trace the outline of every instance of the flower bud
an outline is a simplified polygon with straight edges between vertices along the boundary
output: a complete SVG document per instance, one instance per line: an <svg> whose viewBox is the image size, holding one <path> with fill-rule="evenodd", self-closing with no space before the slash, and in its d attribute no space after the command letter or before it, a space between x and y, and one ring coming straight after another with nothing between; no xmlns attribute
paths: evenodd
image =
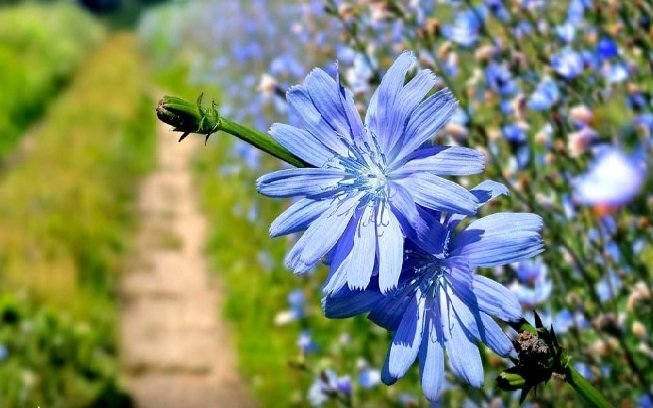
<svg viewBox="0 0 653 408"><path fill-rule="evenodd" d="M638 321L634 321L632 325L632 329L633 333L636 337L642 341L646 341L648 337L647 331L645 325Z"/></svg>
<svg viewBox="0 0 653 408"><path fill-rule="evenodd" d="M594 115L592 111L588 107L584 105L579 105L570 109L569 116L575 121L586 125L590 125L594 119Z"/></svg>
<svg viewBox="0 0 653 408"><path fill-rule="evenodd" d="M188 134L193 133L204 134L207 138L218 129L220 122L220 117L214 102L209 108L203 108L201 102L202 98L201 94L196 103L192 103L181 98L168 96L161 98L156 109L157 117L163 122L174 127L173 131L184 132L178 141L183 140Z"/></svg>
<svg viewBox="0 0 653 408"><path fill-rule="evenodd" d="M514 391L523 388L526 383L526 379L520 374L516 372L508 372L511 370L506 370L501 373L497 379L497 386L501 389L505 391Z"/></svg>
<svg viewBox="0 0 653 408"><path fill-rule="evenodd" d="M598 139L598 134L592 129L588 127L584 127L584 128L576 132L568 133L568 151L570 156L575 158L581 156L590 146L594 142Z"/></svg>

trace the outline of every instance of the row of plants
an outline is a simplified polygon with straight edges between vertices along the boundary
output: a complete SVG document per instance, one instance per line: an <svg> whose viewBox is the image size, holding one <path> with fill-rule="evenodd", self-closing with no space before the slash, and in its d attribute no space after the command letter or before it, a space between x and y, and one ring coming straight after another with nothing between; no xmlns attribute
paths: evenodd
<svg viewBox="0 0 653 408"><path fill-rule="evenodd" d="M30 123L41 115L52 99L71 77L93 48L99 44L104 36L104 30L101 24L81 8L66 2L58 2L48 5L28 4L0 7L0 81L2 88L0 95L0 104L3 108L0 112L0 159L12 150Z"/></svg>
<svg viewBox="0 0 653 408"><path fill-rule="evenodd" d="M34 148L0 179L0 316L2 320L0 331L0 405L10 407L45 406L50 407L129 406L129 398L121 391L118 379L117 320L117 284L132 234L134 206L138 179L154 164L154 124L149 113L153 102L148 95L146 76L134 38L127 34L115 34L85 62L67 91L49 105L48 113L34 136Z"/></svg>

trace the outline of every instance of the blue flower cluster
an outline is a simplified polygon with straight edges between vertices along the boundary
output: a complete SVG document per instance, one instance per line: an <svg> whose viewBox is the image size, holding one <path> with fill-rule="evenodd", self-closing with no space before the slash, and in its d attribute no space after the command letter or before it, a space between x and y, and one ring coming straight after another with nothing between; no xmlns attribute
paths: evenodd
<svg viewBox="0 0 653 408"><path fill-rule="evenodd" d="M459 228L467 216L474 215L482 204L508 191L501 183L485 181L469 191L443 176L466 176L483 171L486 156L470 148L432 145L431 140L456 111L457 103L447 88L432 92L439 81L429 70L419 70L406 82L407 73L417 64L413 53L405 52L399 56L383 78L372 98L363 121L359 115L351 92L321 69L315 69L307 76L303 85L292 87L287 95L290 107L302 120L303 128L280 124L274 124L269 132L282 146L314 167L285 169L262 176L257 182L258 192L271 197L301 197L272 223L270 234L276 236L305 231L286 258L286 265L297 274L305 274L322 261L328 262L330 271L324 286L323 308L327 317L338 318L367 314L372 321L394 333L382 374L383 383L391 384L404 375L415 360L419 358L422 388L428 399L437 400L444 383L445 350L452 371L475 387L483 384L483 368L477 342L483 342L498 355L506 357L514 353L512 342L494 320L517 321L523 316L517 296L505 287L475 272L476 267L493 267L529 258L544 250L540 234L543 223L539 216L531 213L496 213L473 221L464 228Z"/></svg>

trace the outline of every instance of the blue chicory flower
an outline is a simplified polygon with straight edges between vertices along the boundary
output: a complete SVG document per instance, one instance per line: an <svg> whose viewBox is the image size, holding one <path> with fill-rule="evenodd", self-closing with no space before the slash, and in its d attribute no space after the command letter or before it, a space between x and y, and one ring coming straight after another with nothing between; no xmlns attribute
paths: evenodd
<svg viewBox="0 0 653 408"><path fill-rule="evenodd" d="M610 59L616 57L618 54L618 46L614 39L608 36L602 36L599 40L596 46L596 52L599 57L603 59Z"/></svg>
<svg viewBox="0 0 653 408"><path fill-rule="evenodd" d="M584 71L585 62L582 54L569 47L565 47L565 48L551 57L551 65L554 71L566 79L572 79L580 75Z"/></svg>
<svg viewBox="0 0 653 408"><path fill-rule="evenodd" d="M605 205L611 207L617 207L625 204L632 200L639 192L645 180L645 167L643 162L637 158L628 156L616 148L608 147L599 152L597 159L591 166L589 171L574 180L574 198L582 204L595 205Z"/></svg>
<svg viewBox="0 0 653 408"><path fill-rule="evenodd" d="M567 14L567 21L572 24L579 26L583 24L584 17L584 13L586 8L590 7L590 2L586 0L572 0L569 4Z"/></svg>
<svg viewBox="0 0 653 408"><path fill-rule="evenodd" d="M464 147L420 147L438 132L456 110L457 104L449 90L441 90L424 99L436 83L436 78L429 70L421 70L405 85L406 72L417 62L412 53L404 52L391 66L371 100L364 123L357 112L351 93L320 69L313 70L307 77L304 85L291 88L287 96L291 108L303 119L305 130L283 124L274 124L269 132L282 146L315 167L285 169L265 175L257 181L258 192L271 197L302 197L271 224L270 235L277 236L306 230L286 257L286 265L299 274L309 272L326 254L330 260L331 273L324 291L331 293L346 285L353 289L365 289L374 275L378 275L381 291L386 292L397 285L403 262L404 236L417 240L429 231L422 214L422 209L443 210L464 214L474 214L479 202L474 195L454 182L443 179L440 175L466 175L482 172L485 163L484 154Z"/></svg>
<svg viewBox="0 0 653 408"><path fill-rule="evenodd" d="M554 27L554 31L560 40L566 43L572 43L575 37L576 33L576 26L569 22L564 22L566 23Z"/></svg>
<svg viewBox="0 0 653 408"><path fill-rule="evenodd" d="M369 389L375 387L381 383L381 374L380 370L374 368L366 367L360 371L358 378L359 385L363 388Z"/></svg>
<svg viewBox="0 0 653 408"><path fill-rule="evenodd" d="M351 385L351 380L349 376L339 376L332 370L325 370L318 375L309 389L307 395L309 402L312 406L320 406L324 404L337 393L346 396L350 395L352 390Z"/></svg>
<svg viewBox="0 0 653 408"><path fill-rule="evenodd" d="M494 92L503 97L514 95L518 90L517 85L510 72L510 71L506 65L493 62L486 67L485 72L485 78L489 88Z"/></svg>
<svg viewBox="0 0 653 408"><path fill-rule="evenodd" d="M303 330L298 336L297 340L297 344L303 354L310 354L314 353L318 350L318 346L313 339L311 333L307 330Z"/></svg>
<svg viewBox="0 0 653 408"><path fill-rule="evenodd" d="M609 63L604 66L602 70L602 73L605 79L608 84L613 84L620 83L628 79L630 75L629 69L627 65L623 63L619 62Z"/></svg>
<svg viewBox="0 0 653 408"><path fill-rule="evenodd" d="M415 360L419 358L422 389L429 401L437 399L444 383L444 354L446 349L452 372L477 388L483 383L483 368L476 341L483 342L500 357L514 354L513 344L492 317L514 322L522 317L521 307L515 295L502 285L488 278L473 273L476 267L488 267L510 263L534 256L543 250L540 234L542 219L535 214L497 213L473 221L461 232L455 233L456 228L464 216L456 214L446 214L443 224L433 221L433 238L444 246L442 254L435 255L413 245L408 245L404 272L397 288L385 296L376 285L371 285L364 291L353 291L345 287L336 294L323 298L323 307L327 317L342 318L369 312L368 318L394 333L382 374L383 383L391 384L404 375ZM502 184L486 180L471 191L483 202L508 191Z"/></svg>
<svg viewBox="0 0 653 408"><path fill-rule="evenodd" d="M482 6L478 6L473 9L468 9L458 12L454 18L453 24L449 24L442 27L442 33L447 39L464 47L472 47L478 40L487 15L487 10Z"/></svg>
<svg viewBox="0 0 653 408"><path fill-rule="evenodd" d="M509 288L517 297L520 303L527 307L532 307L544 302L548 299L551 294L553 286L552 282L547 276L547 268L545 264L540 261L527 260L517 263L517 272L518 280L512 283Z"/></svg>
<svg viewBox="0 0 653 408"><path fill-rule="evenodd" d="M550 78L544 78L537 86L535 90L528 99L527 105L530 110L540 111L550 109L558 100L560 97L560 91L556 81Z"/></svg>
<svg viewBox="0 0 653 408"><path fill-rule="evenodd" d="M527 141L527 135L525 127L523 124L518 124L513 123L502 126L502 134L503 138L510 142L518 144L523 143Z"/></svg>
<svg viewBox="0 0 653 408"><path fill-rule="evenodd" d="M484 0L485 5L492 15L494 15L497 19L503 23L508 23L510 19L510 14L504 4L502 0Z"/></svg>

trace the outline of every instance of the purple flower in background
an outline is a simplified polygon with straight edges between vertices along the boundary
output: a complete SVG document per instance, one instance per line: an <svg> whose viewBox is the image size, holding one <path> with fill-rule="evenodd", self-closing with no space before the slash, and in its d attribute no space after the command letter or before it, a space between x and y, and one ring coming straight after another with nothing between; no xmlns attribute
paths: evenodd
<svg viewBox="0 0 653 408"><path fill-rule="evenodd" d="M603 302L612 299L616 295L623 285L621 280L617 274L613 271L609 271L606 276L599 280L595 286L597 292L601 301Z"/></svg>
<svg viewBox="0 0 653 408"><path fill-rule="evenodd" d="M313 70L307 77L304 85L293 87L287 95L290 106L303 121L304 129L282 124L274 124L269 132L282 146L315 167L285 169L265 175L257 181L258 192L271 197L303 196L271 224L270 235L277 236L306 230L286 257L286 265L299 274L309 272L325 255L329 255L331 272L324 292L331 293L346 285L353 289L364 289L377 274L381 291L386 292L397 285L403 262L404 236L418 239L428 232L428 225L422 215L424 209L443 210L464 214L474 214L479 202L474 195L456 183L443 179L440 175L467 175L482 172L485 162L483 154L464 147L420 147L438 132L456 110L456 102L448 90L441 90L424 99L437 82L435 77L429 70L421 70L408 82L404 84L406 74L416 61L412 53L404 52L391 66L371 100L364 123L356 110L351 93L320 69Z"/></svg>
<svg viewBox="0 0 653 408"><path fill-rule="evenodd" d="M585 9L591 6L587 0L572 0L569 4L568 8L567 17L567 21L572 24L577 25L583 25L584 15Z"/></svg>
<svg viewBox="0 0 653 408"><path fill-rule="evenodd" d="M297 339L297 344L304 355L305 354L310 354L314 353L319 349L313 338L311 334L308 330L303 330L299 335Z"/></svg>
<svg viewBox="0 0 653 408"><path fill-rule="evenodd" d="M485 70L485 78L489 88L494 92L503 97L511 96L517 92L518 88L508 68L505 64L491 63Z"/></svg>
<svg viewBox="0 0 653 408"><path fill-rule="evenodd" d="M637 116L634 121L634 125L639 127L647 132L649 139L653 136L653 113L647 113L643 113Z"/></svg>
<svg viewBox="0 0 653 408"><path fill-rule="evenodd" d="M519 144L527 141L527 135L526 131L527 129L525 125L521 123L516 124L510 124L503 126L502 130L502 134L503 138L510 142Z"/></svg>
<svg viewBox="0 0 653 408"><path fill-rule="evenodd" d="M443 26L442 31L443 34L447 39L464 47L471 47L477 42L486 18L487 10L482 6L478 6L473 9L468 9L458 12L455 17L453 23Z"/></svg>
<svg viewBox="0 0 653 408"><path fill-rule="evenodd" d="M602 69L602 73L608 84L614 84L622 82L628 79L630 74L628 66L626 64L619 62L606 64Z"/></svg>
<svg viewBox="0 0 653 408"><path fill-rule="evenodd" d="M601 150L595 161L590 167L589 171L574 180L574 198L580 203L588 205L601 205L611 207L618 207L631 201L639 192L645 180L645 164L636 157L630 157L617 149L609 147Z"/></svg>
<svg viewBox="0 0 653 408"><path fill-rule="evenodd" d="M566 43L570 43L574 40L576 32L576 28L574 24L567 22L563 24L555 27L554 26L554 31L560 40Z"/></svg>
<svg viewBox="0 0 653 408"><path fill-rule="evenodd" d="M565 47L563 50L555 54L551 58L551 65L554 71L566 79L572 79L580 75L583 71L585 62L582 54L569 47Z"/></svg>
<svg viewBox="0 0 653 408"><path fill-rule="evenodd" d="M618 46L616 42L612 38L607 36L601 37L596 46L596 52L600 58L609 59L618 56Z"/></svg>
<svg viewBox="0 0 653 408"><path fill-rule="evenodd" d="M552 282L547 276L547 269L545 264L540 261L525 260L527 261L522 261L517 264L517 274L518 280L512 283L509 288L517 297L522 305L528 307L532 307L546 301L552 293Z"/></svg>
<svg viewBox="0 0 653 408"><path fill-rule="evenodd" d="M450 213L443 217L444 225L437 222L431 223L433 239L444 244L444 255L435 255L408 244L404 272L397 288L386 296L373 284L364 291L355 292L345 287L333 296L322 299L326 317L341 318L369 312L368 318L394 333L382 374L383 382L391 384L404 375L415 360L419 358L422 389L428 400L437 399L444 383L444 354L446 349L452 372L475 387L483 384L483 366L476 342L482 342L498 355L507 356L513 353L513 344L492 317L514 322L522 316L520 304L514 294L497 282L474 273L476 267L488 267L510 263L534 256L543 250L540 234L542 219L535 214L497 213L473 221L461 232L455 233L456 228L464 216ZM483 203L498 195L508 193L504 185L487 180L472 190Z"/></svg>
<svg viewBox="0 0 653 408"><path fill-rule="evenodd" d="M359 385L363 388L373 388L381 383L381 374L380 370L373 368L368 367L364 367L360 372L358 378Z"/></svg>
<svg viewBox="0 0 653 408"><path fill-rule="evenodd" d="M556 81L550 78L544 78L537 86L535 90L528 99L527 105L530 110L540 111L550 109L558 100L560 97L560 91Z"/></svg>
<svg viewBox="0 0 653 408"><path fill-rule="evenodd" d="M504 5L502 0L485 0L484 2L489 11L500 21L504 23L508 22L510 18L510 14Z"/></svg>
<svg viewBox="0 0 653 408"><path fill-rule="evenodd" d="M338 376L333 370L327 370L320 373L315 379L308 392L308 400L312 406L320 406L327 402L332 397L337 394L341 394L346 396L350 395L352 390L351 385L351 380L349 376Z"/></svg>

